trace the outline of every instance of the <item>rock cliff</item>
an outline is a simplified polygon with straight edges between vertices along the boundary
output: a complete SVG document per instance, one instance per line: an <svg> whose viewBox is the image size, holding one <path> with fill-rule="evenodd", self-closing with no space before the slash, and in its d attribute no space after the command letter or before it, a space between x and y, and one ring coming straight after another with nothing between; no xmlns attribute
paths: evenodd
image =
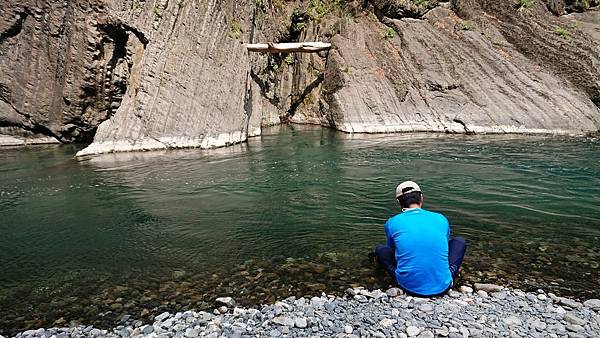
<svg viewBox="0 0 600 338"><path fill-rule="evenodd" d="M136 42L142 45L148 43L142 32L126 24L109 20L108 8L100 1L4 1L0 5L0 113L0 133L4 135L3 139L18 143L36 141L86 142L91 140L99 123L107 119L116 111L131 80L132 61L128 47Z"/></svg>
<svg viewBox="0 0 600 338"><path fill-rule="evenodd" d="M263 126L287 122L320 124L348 132L385 132L428 131L460 133L544 133L583 134L600 130L600 15L597 1L531 0L456 0L448 3L431 0L313 0L309 1L259 0L238 1L222 0L105 0L81 1L30 0L0 3L0 144L21 144L39 142L94 142L79 155L116 151L193 147L216 147L244 141L247 137L259 134ZM315 54L248 54L243 45L249 42L288 42L313 40L332 42L332 50Z"/></svg>

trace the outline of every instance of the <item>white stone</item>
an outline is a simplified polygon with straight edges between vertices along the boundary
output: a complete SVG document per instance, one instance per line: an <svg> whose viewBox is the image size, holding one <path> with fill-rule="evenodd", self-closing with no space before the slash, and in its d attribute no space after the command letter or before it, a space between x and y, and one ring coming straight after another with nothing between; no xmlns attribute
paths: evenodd
<svg viewBox="0 0 600 338"><path fill-rule="evenodd" d="M236 316L242 316L246 314L248 312L245 309L237 307L235 307L233 311L233 314Z"/></svg>
<svg viewBox="0 0 600 338"><path fill-rule="evenodd" d="M449 290L448 292L448 296L452 297L453 298L460 298L461 294L461 293L454 290Z"/></svg>
<svg viewBox="0 0 600 338"><path fill-rule="evenodd" d="M294 326L295 322L295 320L291 318L284 316L279 316L272 319L272 321L273 323L284 326Z"/></svg>
<svg viewBox="0 0 600 338"><path fill-rule="evenodd" d="M581 303L571 299L562 297L558 297L558 303L560 304L574 309L579 307L582 305Z"/></svg>
<svg viewBox="0 0 600 338"><path fill-rule="evenodd" d="M449 330L447 328L443 327L442 328L436 329L435 328L435 333L436 335L445 337L449 335Z"/></svg>
<svg viewBox="0 0 600 338"><path fill-rule="evenodd" d="M318 307L323 306L325 302L326 301L319 297L314 296L316 297L312 297L310 301L310 305L314 307Z"/></svg>
<svg viewBox="0 0 600 338"><path fill-rule="evenodd" d="M459 288L460 292L464 293L468 293L469 294L473 292L473 289L471 287L463 285Z"/></svg>
<svg viewBox="0 0 600 338"><path fill-rule="evenodd" d="M519 326L523 323L522 322L520 319L515 316L510 316L501 320L508 326Z"/></svg>
<svg viewBox="0 0 600 338"><path fill-rule="evenodd" d="M516 296L520 297L524 297L527 295L524 292L518 289L515 289L513 292Z"/></svg>
<svg viewBox="0 0 600 338"><path fill-rule="evenodd" d="M418 335L421 331L418 327L412 326L408 326L406 330L406 332L409 337L413 337Z"/></svg>
<svg viewBox="0 0 600 338"><path fill-rule="evenodd" d="M368 298L366 296L362 295L358 294L360 295L353 296L355 297L353 298L359 302L364 303L368 302Z"/></svg>
<svg viewBox="0 0 600 338"><path fill-rule="evenodd" d="M155 321L161 322L162 321L169 317L170 317L170 313L166 312L164 312L159 315L155 317Z"/></svg>
<svg viewBox="0 0 600 338"><path fill-rule="evenodd" d="M545 330L547 326L548 325L544 322L539 320L535 320L532 324L532 325L536 330L541 331Z"/></svg>
<svg viewBox="0 0 600 338"><path fill-rule="evenodd" d="M460 306L468 306L468 303L462 300L457 299L453 301L455 302L454 303Z"/></svg>
<svg viewBox="0 0 600 338"><path fill-rule="evenodd" d="M418 336L418 338L434 338L434 334L430 331L425 331L421 332Z"/></svg>
<svg viewBox="0 0 600 338"><path fill-rule="evenodd" d="M563 307L559 306L558 306L553 310L557 313L561 314L565 314L567 312Z"/></svg>
<svg viewBox="0 0 600 338"><path fill-rule="evenodd" d="M377 299L382 297L386 295L386 293L383 293L381 290L377 289L370 292L369 292L365 295L368 297L374 298Z"/></svg>
<svg viewBox="0 0 600 338"><path fill-rule="evenodd" d="M220 297L215 300L218 303L228 306L233 306L235 305L235 301L230 297Z"/></svg>
<svg viewBox="0 0 600 338"><path fill-rule="evenodd" d="M296 317L294 321L294 326L302 329L307 327L308 326L307 319L303 317Z"/></svg>
<svg viewBox="0 0 600 338"><path fill-rule="evenodd" d="M191 328L187 328L185 332L185 337L189 338L193 338L198 337L199 333L198 334L198 330Z"/></svg>
<svg viewBox="0 0 600 338"><path fill-rule="evenodd" d="M397 321L393 319L385 318L378 323L382 326L387 328L391 326L398 322Z"/></svg>
<svg viewBox="0 0 600 338"><path fill-rule="evenodd" d="M347 334L351 334L353 331L353 327L349 325L346 325L344 328L344 332Z"/></svg>

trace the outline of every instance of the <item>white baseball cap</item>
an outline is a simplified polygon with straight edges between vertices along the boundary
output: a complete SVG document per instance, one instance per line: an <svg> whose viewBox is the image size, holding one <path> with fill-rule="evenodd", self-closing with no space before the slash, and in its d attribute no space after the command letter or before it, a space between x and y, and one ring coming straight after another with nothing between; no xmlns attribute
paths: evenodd
<svg viewBox="0 0 600 338"><path fill-rule="evenodd" d="M405 181L398 185L396 189L396 198L397 198L405 194L413 192L421 192L420 188L415 182L411 181Z"/></svg>

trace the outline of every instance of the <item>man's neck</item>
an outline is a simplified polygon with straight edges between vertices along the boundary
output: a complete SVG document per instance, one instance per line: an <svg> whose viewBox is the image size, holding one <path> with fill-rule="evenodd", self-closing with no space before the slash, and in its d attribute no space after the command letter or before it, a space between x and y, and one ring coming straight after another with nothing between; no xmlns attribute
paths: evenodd
<svg viewBox="0 0 600 338"><path fill-rule="evenodd" d="M407 211L409 210L421 208L421 205L419 204L412 204L410 205L406 208L402 208L403 213L405 211Z"/></svg>

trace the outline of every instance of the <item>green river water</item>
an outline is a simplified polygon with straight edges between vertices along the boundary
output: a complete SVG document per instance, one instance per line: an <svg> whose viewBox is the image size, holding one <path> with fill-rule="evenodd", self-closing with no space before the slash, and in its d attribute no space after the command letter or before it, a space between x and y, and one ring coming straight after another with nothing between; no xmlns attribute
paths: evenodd
<svg viewBox="0 0 600 338"><path fill-rule="evenodd" d="M76 324L112 326L125 314L148 320L160 312L212 308L214 297L230 295L244 305L254 305L296 295L343 292L350 285L385 288L392 282L366 259L369 248L385 240L382 223L400 210L394 200L394 187L405 178L417 181L425 192L425 208L445 213L457 234L470 241L462 277L465 282L486 281L528 289L541 288L561 294L587 298L600 296L600 140L592 138L561 138L510 136L418 135L347 135L327 129L293 126L274 128L247 143L221 149L112 154L83 159L73 158L79 146L45 146L0 149L0 335L34 327Z"/></svg>

